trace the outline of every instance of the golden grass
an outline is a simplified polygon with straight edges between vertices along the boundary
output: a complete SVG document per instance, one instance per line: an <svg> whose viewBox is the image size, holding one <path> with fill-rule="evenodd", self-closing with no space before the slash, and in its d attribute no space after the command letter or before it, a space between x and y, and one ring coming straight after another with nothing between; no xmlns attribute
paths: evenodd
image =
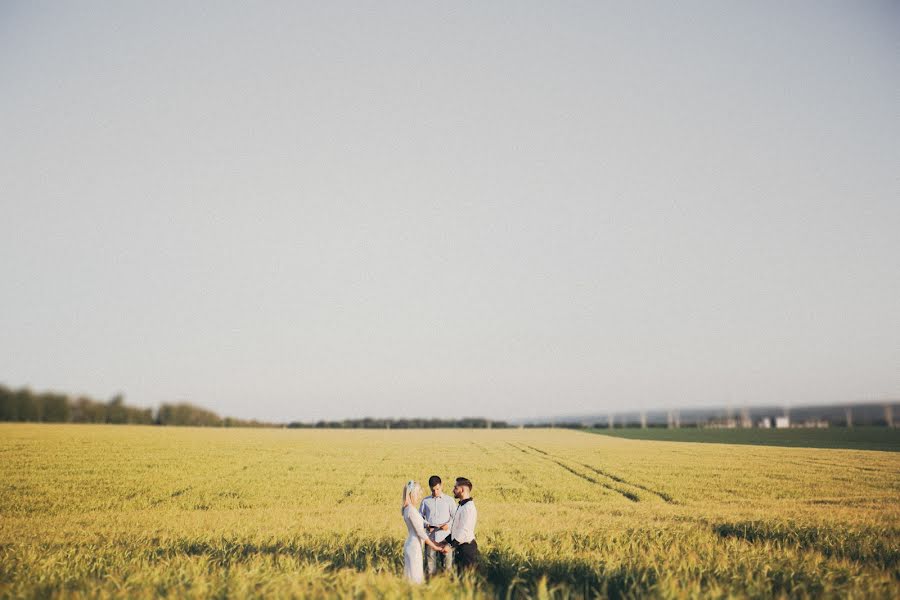
<svg viewBox="0 0 900 600"><path fill-rule="evenodd" d="M734 597L900 597L900 457L899 453L636 441L562 430L370 431L203 429L126 426L2 424L0 432L0 596L5 597L427 597ZM435 472L447 480L462 474L472 479L479 513L478 536L483 561L477 578L461 582L443 576L418 589L402 581L402 542L406 531L399 513L400 489L409 477L424 482Z"/></svg>

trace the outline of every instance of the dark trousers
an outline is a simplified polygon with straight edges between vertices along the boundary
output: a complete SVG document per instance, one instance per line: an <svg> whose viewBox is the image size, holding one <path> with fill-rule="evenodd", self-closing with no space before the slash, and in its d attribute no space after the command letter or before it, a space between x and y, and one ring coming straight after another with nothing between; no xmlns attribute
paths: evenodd
<svg viewBox="0 0 900 600"><path fill-rule="evenodd" d="M454 561L458 570L461 574L464 571L473 569L477 566L478 556L478 550L477 543L474 539L472 542L460 544L454 547Z"/></svg>

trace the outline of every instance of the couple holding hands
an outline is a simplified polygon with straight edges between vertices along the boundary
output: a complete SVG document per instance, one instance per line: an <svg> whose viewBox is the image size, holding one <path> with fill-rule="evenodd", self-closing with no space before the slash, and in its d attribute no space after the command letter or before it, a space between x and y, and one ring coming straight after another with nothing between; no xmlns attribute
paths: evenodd
<svg viewBox="0 0 900 600"><path fill-rule="evenodd" d="M457 478L453 490L453 497L459 501L458 505L442 492L442 482L440 476L434 475L429 478L430 495L422 499L422 487L412 479L404 486L402 514L408 530L408 536L404 545L404 576L413 583L424 583L423 557L422 550L424 544L427 550L428 576L435 574L439 555L443 558L444 570L450 571L455 561L457 570L461 572L475 567L478 555L475 534L477 513L471 494L472 482L464 477ZM420 508L415 507L421 501Z"/></svg>

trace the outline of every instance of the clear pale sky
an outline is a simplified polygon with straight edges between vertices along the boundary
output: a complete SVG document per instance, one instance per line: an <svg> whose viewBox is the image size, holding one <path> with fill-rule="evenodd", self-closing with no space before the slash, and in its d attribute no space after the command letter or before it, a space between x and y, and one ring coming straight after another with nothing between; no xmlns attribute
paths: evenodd
<svg viewBox="0 0 900 600"><path fill-rule="evenodd" d="M0 11L0 383L108 398L121 390L132 405L188 400L229 415L277 420L383 416L511 418L644 407L839 402L900 396L900 6L891 2L584 2L436 3L6 2Z"/></svg>

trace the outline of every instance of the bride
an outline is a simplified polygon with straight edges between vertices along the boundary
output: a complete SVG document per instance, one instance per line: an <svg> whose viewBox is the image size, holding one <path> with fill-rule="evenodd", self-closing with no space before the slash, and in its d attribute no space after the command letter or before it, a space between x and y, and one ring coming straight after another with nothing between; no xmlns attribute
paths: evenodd
<svg viewBox="0 0 900 600"><path fill-rule="evenodd" d="M424 582L422 542L439 552L443 551L441 546L430 540L425 530L423 518L416 507L422 495L422 489L417 482L411 480L404 486L403 495L402 515L407 527L408 535L403 547L404 559L404 576L413 583L419 584Z"/></svg>

